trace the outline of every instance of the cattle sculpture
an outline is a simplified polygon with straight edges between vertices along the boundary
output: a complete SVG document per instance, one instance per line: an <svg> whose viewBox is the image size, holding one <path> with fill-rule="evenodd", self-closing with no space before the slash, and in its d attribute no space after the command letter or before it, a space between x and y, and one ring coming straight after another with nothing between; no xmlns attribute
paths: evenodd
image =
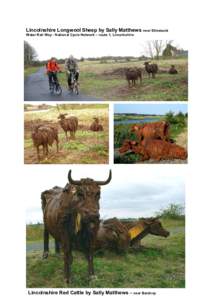
<svg viewBox="0 0 212 300"><path fill-rule="evenodd" d="M142 69L138 68L127 68L125 72L126 80L128 81L128 85L129 87L133 86L132 87L136 85L136 81L139 80L140 80L140 84L141 86L142 78Z"/></svg>
<svg viewBox="0 0 212 300"><path fill-rule="evenodd" d="M55 140L58 153L58 151L59 146L58 131L56 127L50 125L46 125L40 124L38 125L37 125L32 128L32 132L31 136L33 141L33 144L37 151L37 157L39 161L40 159L40 153L39 149L41 145L43 148L43 156L48 156L48 152L49 152L48 146L52 146Z"/></svg>
<svg viewBox="0 0 212 300"><path fill-rule="evenodd" d="M148 74L148 75L150 79L150 77L152 73L152 78L155 78L155 75L158 71L158 65L156 64L150 64L150 62L145 62L144 65L145 65L145 69Z"/></svg>
<svg viewBox="0 0 212 300"><path fill-rule="evenodd" d="M99 123L99 119L95 117L94 119L93 117L94 120L90 126L90 130L93 131L103 131L103 126Z"/></svg>
<svg viewBox="0 0 212 300"><path fill-rule="evenodd" d="M72 254L72 249L75 247L83 251L88 261L88 272L90 280L94 276L93 257L94 246L100 222L99 215L99 203L101 186L107 184L111 181L112 175L110 170L108 179L105 181L98 181L88 178L77 180L72 179L70 170L68 174L69 183L63 188L59 187L55 187L49 190L44 191L41 195L44 224L44 249L43 258L47 258L49 250L49 233L53 236L56 242L56 248L59 248L59 244L62 246L64 254L64 273L66 282L69 283L71 276L70 265L71 267L73 259Z"/></svg>
<svg viewBox="0 0 212 300"><path fill-rule="evenodd" d="M67 116L66 112L65 114L61 114L61 112L58 117L60 126L61 126L64 131L66 136L66 140L68 140L68 134L67 136L68 131L70 134L70 138L75 138L75 134L77 130L78 126L78 118L74 116L66 117Z"/></svg>
<svg viewBox="0 0 212 300"><path fill-rule="evenodd" d="M154 139L146 139L139 143L135 141L125 140L122 146L119 150L120 153L123 153L129 151L133 152L137 154L140 154L143 161L146 160L153 159L157 161L164 160L176 159L180 159L185 160L187 157L187 150L182 147L173 143L172 143L165 141Z"/></svg>
<svg viewBox="0 0 212 300"><path fill-rule="evenodd" d="M171 66L168 72L170 72L168 73L173 75L175 74L178 74L178 72L175 67L175 65L171 65Z"/></svg>
<svg viewBox="0 0 212 300"><path fill-rule="evenodd" d="M131 127L131 132L135 133L135 134L137 137L139 142L144 139L148 138L155 139L160 139L165 141L169 141L170 140L169 135L169 130L170 126L168 122L164 121L160 121L158 122L154 122L146 124L140 125L141 124L136 124Z"/></svg>

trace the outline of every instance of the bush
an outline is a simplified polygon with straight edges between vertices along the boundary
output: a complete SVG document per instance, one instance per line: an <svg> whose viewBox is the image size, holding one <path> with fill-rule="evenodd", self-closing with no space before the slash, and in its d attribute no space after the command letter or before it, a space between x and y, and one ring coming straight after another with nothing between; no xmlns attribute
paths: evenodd
<svg viewBox="0 0 212 300"><path fill-rule="evenodd" d="M159 217L173 219L181 219L185 217L184 212L184 207L182 205L176 204L170 204L167 208L163 209L156 213L156 216Z"/></svg>
<svg viewBox="0 0 212 300"><path fill-rule="evenodd" d="M132 153L128 153L130 154L121 155L117 154L114 155L114 163L125 164L130 164L135 163L141 160L140 155Z"/></svg>
<svg viewBox="0 0 212 300"><path fill-rule="evenodd" d="M122 124L118 125L115 125L114 130L114 147L116 148L121 147L125 139L134 140L138 139L137 138L135 134L130 132L130 129L133 124Z"/></svg>

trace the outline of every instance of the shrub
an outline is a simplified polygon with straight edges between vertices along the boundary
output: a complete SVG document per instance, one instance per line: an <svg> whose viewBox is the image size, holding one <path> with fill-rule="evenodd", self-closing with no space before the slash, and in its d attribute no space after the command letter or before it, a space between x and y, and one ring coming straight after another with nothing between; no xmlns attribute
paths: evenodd
<svg viewBox="0 0 212 300"><path fill-rule="evenodd" d="M132 153L131 153L124 155L120 155L116 153L114 156L114 163L126 164L130 164L138 162L140 159L140 155Z"/></svg>
<svg viewBox="0 0 212 300"><path fill-rule="evenodd" d="M184 212L184 207L182 205L176 204L170 204L167 208L163 209L162 209L158 212L156 214L157 217L167 218L174 219L181 219L185 217Z"/></svg>

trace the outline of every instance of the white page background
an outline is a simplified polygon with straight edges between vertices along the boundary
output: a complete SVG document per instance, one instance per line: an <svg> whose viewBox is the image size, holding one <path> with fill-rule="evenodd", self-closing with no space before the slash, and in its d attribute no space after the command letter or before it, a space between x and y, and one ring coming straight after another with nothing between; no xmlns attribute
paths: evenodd
<svg viewBox="0 0 212 300"><path fill-rule="evenodd" d="M187 179L186 210L186 289L155 289L157 299L211 299L211 225L212 221L211 212L211 188L212 184L211 167L211 157L212 153L211 140L211 96L212 92L211 57L211 14L210 1L175 1L91 1L38 1L8 1L3 4L1 20L1 109L1 207L1 269L1 289L0 294L2 299L12 299L29 297L25 287L25 218L26 200L24 190L28 183L37 185L37 179L33 174L33 170L42 172L44 166L24 166L23 161L23 44L25 27L66 26L70 27L77 24L81 26L110 27L117 26L132 27L169 28L169 34L166 39L185 40L189 46L189 140L189 166L175 166L184 168ZM144 39L161 39L166 38L164 34L150 34ZM162 168L176 168L171 164L170 166L154 166L158 170ZM64 166L50 166L51 170L62 169ZM36 296L39 300L45 296ZM116 299L120 296L109 296ZM156 296L147 296L151 299ZM105 172L109 169L105 166ZM96 300L101 296L95 296ZM81 296L76 296L81 300Z"/></svg>

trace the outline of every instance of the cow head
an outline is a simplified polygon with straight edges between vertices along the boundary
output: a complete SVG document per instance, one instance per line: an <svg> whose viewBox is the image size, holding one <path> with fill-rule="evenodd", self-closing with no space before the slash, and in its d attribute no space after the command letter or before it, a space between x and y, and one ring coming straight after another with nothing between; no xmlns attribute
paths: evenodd
<svg viewBox="0 0 212 300"><path fill-rule="evenodd" d="M119 147L119 152L122 153L124 153L132 149L132 147L136 145L136 141L126 140L125 140L122 145L120 149Z"/></svg>
<svg viewBox="0 0 212 300"><path fill-rule="evenodd" d="M150 234L159 236L168 237L170 233L166 230L163 227L159 219L157 218L147 218L145 219L141 219L143 222L148 228L148 230Z"/></svg>
<svg viewBox="0 0 212 300"><path fill-rule="evenodd" d="M131 132L136 132L140 130L141 128L141 126L139 125L132 125L131 130Z"/></svg>
<svg viewBox="0 0 212 300"><path fill-rule="evenodd" d="M146 66L150 65L148 64L152 62L151 61L148 61L144 62L144 65Z"/></svg>
<svg viewBox="0 0 212 300"><path fill-rule="evenodd" d="M83 179L79 180L73 180L71 176L71 170L69 170L68 177L69 183L67 187L68 190L71 189L72 197L72 206L74 209L80 216L80 221L84 224L90 224L90 227L94 226L96 223L99 224L99 203L101 186L108 184L111 180L112 176L111 169L108 178L106 181L96 181L92 179L88 178Z"/></svg>
<svg viewBox="0 0 212 300"><path fill-rule="evenodd" d="M59 114L58 119L62 120L65 119L66 115L67 117L67 113L63 113L65 114Z"/></svg>

